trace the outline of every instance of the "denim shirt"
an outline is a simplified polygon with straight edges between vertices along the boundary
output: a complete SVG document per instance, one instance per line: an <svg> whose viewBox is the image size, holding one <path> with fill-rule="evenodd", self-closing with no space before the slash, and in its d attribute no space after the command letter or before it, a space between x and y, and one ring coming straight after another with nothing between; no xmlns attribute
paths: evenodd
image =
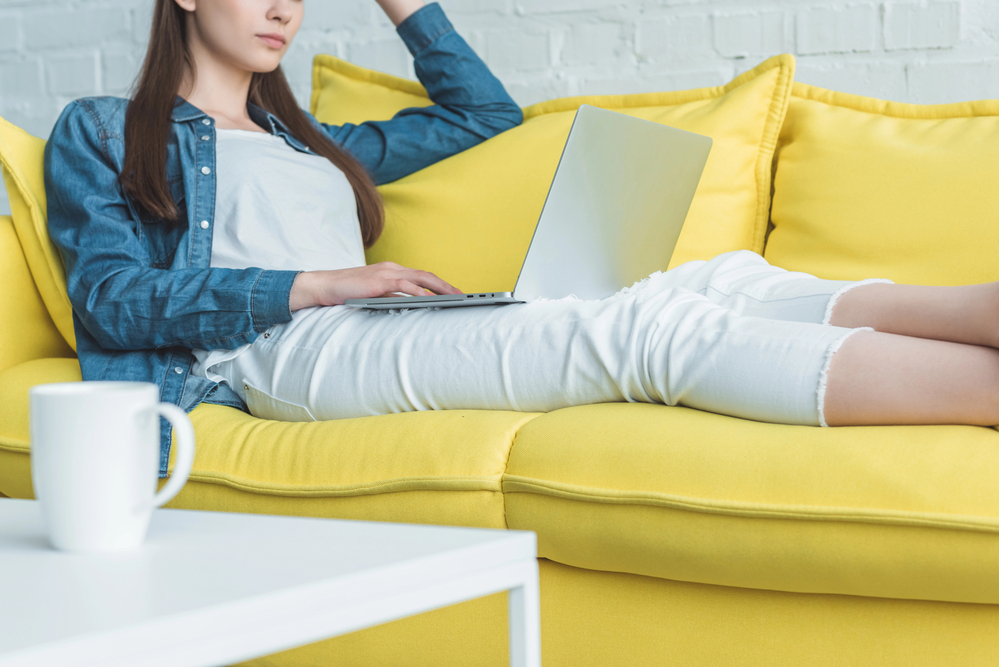
<svg viewBox="0 0 999 667"><path fill-rule="evenodd" d="M291 320L290 292L298 271L210 267L216 190L216 121L180 97L173 111L167 154L167 182L186 224L177 226L144 217L118 184L124 157L124 121L128 100L113 97L83 98L65 107L44 150L49 232L64 261L83 380L151 381L159 386L161 399L189 412L203 401L249 410L232 388L190 373L194 359L190 349L233 349L252 342L269 327ZM414 58L415 70L434 105L401 110L390 120L331 126L308 117L334 141L360 161L378 185L393 181L473 146L522 122L522 110L451 24L436 2L419 8L395 29ZM253 121L297 150L312 153L273 115L249 103L247 109ZM159 477L166 477L171 443L171 425L161 418Z"/></svg>

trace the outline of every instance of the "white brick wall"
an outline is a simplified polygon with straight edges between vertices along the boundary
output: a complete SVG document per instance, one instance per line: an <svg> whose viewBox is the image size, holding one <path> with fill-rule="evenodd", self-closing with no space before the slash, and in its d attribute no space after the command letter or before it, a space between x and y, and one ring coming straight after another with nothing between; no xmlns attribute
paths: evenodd
<svg viewBox="0 0 999 667"><path fill-rule="evenodd" d="M641 92L678 89L721 84L769 56L785 51L798 55L798 80L843 91L908 102L935 103L999 97L999 2L995 0L439 0L454 24L522 106L563 95ZM125 95L141 62L148 33L152 0L0 0L0 115L36 135L45 138L62 107L75 97L98 94ZM307 0L304 24L283 65L302 105L308 107L311 56L320 51L415 80L412 60L388 19L373 0ZM8 210L5 195L0 194L0 213Z"/></svg>

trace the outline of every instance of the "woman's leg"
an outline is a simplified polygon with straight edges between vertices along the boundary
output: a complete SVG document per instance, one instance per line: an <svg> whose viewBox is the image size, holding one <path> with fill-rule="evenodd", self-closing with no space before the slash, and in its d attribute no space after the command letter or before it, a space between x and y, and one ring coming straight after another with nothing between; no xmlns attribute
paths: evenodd
<svg viewBox="0 0 999 667"><path fill-rule="evenodd" d="M488 409L544 412L575 405L625 401L677 404L760 421L813 425L822 423L817 391L832 349L858 330L743 316L696 293L678 289L642 290L601 301L564 301L390 313L357 310L343 306L297 310L293 322L273 327L268 338L261 337L237 358L218 367L256 416L294 421L310 417L321 420L433 409Z"/></svg>
<svg viewBox="0 0 999 667"><path fill-rule="evenodd" d="M823 415L829 425L928 424L999 425L999 349L999 316L999 282L955 287L896 285L884 280L854 282L821 280L807 274L785 271L746 251L725 254L707 262L697 262L677 268L690 286L720 304L744 314L821 323L847 328L870 327L878 332L861 332L849 338L832 358L820 396L823 401Z"/></svg>
<svg viewBox="0 0 999 667"><path fill-rule="evenodd" d="M707 261L699 260L688 262L662 274L655 274L638 286L642 289L684 288L698 293L715 303L739 314L775 320L829 324L833 309L841 299L859 287L867 288L868 284L893 282L885 279L871 279L860 281L831 280L821 279L806 273L790 271L769 264L762 256L746 250L723 253ZM857 328L843 323L844 327Z"/></svg>
<svg viewBox="0 0 999 667"><path fill-rule="evenodd" d="M999 349L881 332L861 331L846 341L832 359L828 372L824 401L824 415L828 425L950 424L999 425ZM946 327L934 330L921 325L903 312L897 322L912 322L916 328L909 330L927 333L946 333ZM963 335L959 327L952 330L957 335Z"/></svg>
<svg viewBox="0 0 999 667"><path fill-rule="evenodd" d="M999 347L999 282L950 287L874 284L860 286L843 295L832 309L830 324L845 327L871 327L880 332L982 346Z"/></svg>
<svg viewBox="0 0 999 667"><path fill-rule="evenodd" d="M840 281L820 279L808 274L788 271L768 264L764 258L748 251L735 251L720 255L709 261L688 262L662 275L659 281L689 289L741 314L794 321L814 322L849 328L870 327L880 332L999 348L999 282L962 286L927 286L897 285L888 280Z"/></svg>

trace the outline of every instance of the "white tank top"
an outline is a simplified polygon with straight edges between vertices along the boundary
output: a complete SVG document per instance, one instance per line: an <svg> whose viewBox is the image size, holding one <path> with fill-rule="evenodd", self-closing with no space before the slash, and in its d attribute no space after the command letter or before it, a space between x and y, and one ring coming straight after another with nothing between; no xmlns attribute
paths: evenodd
<svg viewBox="0 0 999 667"><path fill-rule="evenodd" d="M251 267L278 270L331 270L365 266L364 250L353 190L344 173L325 158L297 151L279 137L263 132L217 128L216 159L217 191L210 266L241 269ZM192 373L218 382L225 381L222 376L211 372L212 365L234 358L248 348L248 344L232 350L192 350L195 357Z"/></svg>

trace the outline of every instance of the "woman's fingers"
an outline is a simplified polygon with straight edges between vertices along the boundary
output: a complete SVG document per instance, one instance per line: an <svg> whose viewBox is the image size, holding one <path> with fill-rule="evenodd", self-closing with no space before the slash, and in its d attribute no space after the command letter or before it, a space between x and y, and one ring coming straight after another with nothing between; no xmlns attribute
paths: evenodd
<svg viewBox="0 0 999 667"><path fill-rule="evenodd" d="M427 296L432 294L429 291L421 287L406 279L399 279L391 291L400 292L404 294L408 294L414 296Z"/></svg>
<svg viewBox="0 0 999 667"><path fill-rule="evenodd" d="M408 268L389 262L382 262L375 265L370 265L360 270L366 272L372 272L385 293L400 292L416 296L424 296L430 294L464 294L459 290L430 272Z"/></svg>
<svg viewBox="0 0 999 667"><path fill-rule="evenodd" d="M462 292L430 272L422 271L413 271L414 275L409 279L414 283L426 288L438 294L461 294Z"/></svg>

